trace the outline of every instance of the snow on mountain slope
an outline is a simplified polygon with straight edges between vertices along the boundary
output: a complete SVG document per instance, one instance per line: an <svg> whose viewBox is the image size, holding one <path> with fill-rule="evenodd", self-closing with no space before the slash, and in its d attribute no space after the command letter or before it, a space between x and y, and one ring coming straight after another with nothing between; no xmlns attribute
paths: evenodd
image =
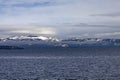
<svg viewBox="0 0 120 80"><path fill-rule="evenodd" d="M0 40L2 41L15 40L36 40L49 41L59 41L59 39L50 37L39 36L35 36L30 35L26 36L14 36L6 38L1 38Z"/></svg>
<svg viewBox="0 0 120 80"><path fill-rule="evenodd" d="M27 36L16 36L5 38L1 38L0 41L0 45L4 45L17 46L15 45L22 47L65 47L63 48L68 47L74 47L89 46L120 46L120 39L110 39L94 38L78 38L78 37L63 39L59 39L51 37L38 36L34 36L31 35Z"/></svg>

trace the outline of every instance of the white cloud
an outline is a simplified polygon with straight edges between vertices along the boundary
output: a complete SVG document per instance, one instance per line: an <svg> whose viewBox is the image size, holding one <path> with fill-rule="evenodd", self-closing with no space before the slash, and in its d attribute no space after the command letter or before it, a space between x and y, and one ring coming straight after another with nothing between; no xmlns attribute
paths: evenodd
<svg viewBox="0 0 120 80"><path fill-rule="evenodd" d="M2 31L2 34L10 32L13 33L26 33L45 34L52 34L50 35L56 34L65 35L63 34L70 35L78 35L89 36L89 35L86 34L92 34L92 37L94 33L95 34L100 33L107 33L106 36L108 36L108 33L115 32L119 32L120 21L120 17L102 17L104 16L97 17L89 16L93 14L109 13L107 14L118 12L120 12L119 9L120 5L120 1L116 0L0 0L0 25L15 25L6 27L0 26L0 31ZM88 25L87 25L82 24L80 28L76 28L74 24L76 24L77 23L87 23ZM64 23L69 23L74 25L72 27L68 25L64 25ZM36 24L40 25L42 26L37 27L33 25L37 25ZM117 26L116 29L113 29L114 26ZM40 5L33 5L37 3ZM104 26L106 25L111 25L109 26ZM26 26L26 25L30 25L31 26ZM90 24L92 24L94 25L89 25ZM112 34L111 34L111 35L115 36ZM112 28L110 27L113 26ZM100 35L103 36L102 34ZM47 24L47 28L46 26Z"/></svg>
<svg viewBox="0 0 120 80"><path fill-rule="evenodd" d="M120 32L112 32L110 33L101 33L94 35L97 37L113 37L116 36L114 37L119 36L120 39Z"/></svg>
<svg viewBox="0 0 120 80"><path fill-rule="evenodd" d="M47 24L51 24L62 23L69 22L74 23L78 22L93 23L100 23L98 24L105 23L111 23L117 22L119 23L120 18L114 19L105 18L99 17L92 17L88 15L95 14L100 14L101 12L104 13L115 12L116 9L118 12L118 6L120 7L118 4L120 4L120 2L115 0L116 1L110 0L103 0L99 1L93 0L0 0L1 1L0 4L1 5L0 10L0 16L2 19L1 21L0 19L0 24L28 24L32 23ZM37 6L33 5L35 3L39 3L42 5ZM52 4L53 5L48 5L42 6L46 3L44 2L48 2L48 4ZM17 5L21 5L22 6L17 6ZM104 3L104 4L102 3L103 1ZM118 3L117 4L117 5L114 4ZM29 6L26 5L30 4L29 5ZM103 4L102 5L102 6L99 5ZM108 3L109 1L109 5ZM114 6L111 6L112 5ZM110 9L112 10L109 10Z"/></svg>
<svg viewBox="0 0 120 80"><path fill-rule="evenodd" d="M31 34L44 35L56 35L56 29L54 28L49 27L45 26L47 27L40 26L36 26L24 25L15 26L7 25L5 27L5 24L2 28L1 26L1 31L5 33L4 34L8 33L13 34Z"/></svg>
<svg viewBox="0 0 120 80"><path fill-rule="evenodd" d="M78 21L75 19L78 18L79 20L79 15L77 7L75 10L76 3L78 6L79 4L75 2L79 2L79 0L52 0L53 1L49 0L28 0L30 1L26 0L13 0L9 1L9 0L3 3L3 2L0 3L5 5L3 6L1 6L0 11L0 16L2 19L1 21L0 19L0 24L28 24L32 23L47 24L54 24L69 21L67 22L71 21L71 22L75 20ZM34 3L40 3L44 5L44 1L45 3L47 1L51 3L53 4L50 6L42 7L44 6L37 6L31 5L31 7L25 6L26 5L25 3L29 4ZM11 6L15 4L16 4L17 6L18 2L19 4L23 4L24 7L23 7ZM72 20L73 18L74 20ZM77 15L74 15L75 14Z"/></svg>

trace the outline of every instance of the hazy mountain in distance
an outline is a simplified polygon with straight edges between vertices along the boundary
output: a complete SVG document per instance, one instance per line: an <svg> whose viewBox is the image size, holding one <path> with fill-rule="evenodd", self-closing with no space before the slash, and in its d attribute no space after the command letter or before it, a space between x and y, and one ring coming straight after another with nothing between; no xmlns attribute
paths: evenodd
<svg viewBox="0 0 120 80"><path fill-rule="evenodd" d="M79 38L77 37L64 39L60 39L51 37L37 36L27 35L29 36L15 36L11 37L3 38L0 39L0 46L5 46L3 47L8 46L12 46L16 47L15 46L19 48L44 48L48 47L49 48L53 47L56 48L60 47L64 48L68 48L71 47L69 48L84 47L99 46L99 47L102 46L120 46L120 39L110 39L94 38Z"/></svg>

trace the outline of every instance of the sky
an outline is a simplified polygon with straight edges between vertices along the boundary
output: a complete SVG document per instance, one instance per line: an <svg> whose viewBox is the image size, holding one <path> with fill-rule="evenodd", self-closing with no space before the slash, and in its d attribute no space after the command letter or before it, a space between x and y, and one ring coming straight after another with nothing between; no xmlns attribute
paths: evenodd
<svg viewBox="0 0 120 80"><path fill-rule="evenodd" d="M0 37L14 36L17 35L41 35L45 36L64 37L83 37L81 38L88 37L111 38L120 38L120 0L0 0Z"/></svg>

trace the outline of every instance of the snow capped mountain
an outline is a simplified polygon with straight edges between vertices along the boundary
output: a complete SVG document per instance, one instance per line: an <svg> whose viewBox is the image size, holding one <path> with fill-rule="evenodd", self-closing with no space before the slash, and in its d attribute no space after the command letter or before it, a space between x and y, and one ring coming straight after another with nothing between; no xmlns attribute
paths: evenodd
<svg viewBox="0 0 120 80"><path fill-rule="evenodd" d="M83 42L120 42L120 39L108 39L96 38L67 38L69 39L64 39L61 41L70 41Z"/></svg>
<svg viewBox="0 0 120 80"><path fill-rule="evenodd" d="M80 46L84 45L85 47L85 45L90 46L112 46L112 45L116 46L120 46L120 39L109 39L95 38L68 38L70 39L65 39L61 41L73 44L82 45Z"/></svg>
<svg viewBox="0 0 120 80"><path fill-rule="evenodd" d="M120 39L109 39L95 38L79 38L77 37L64 39L60 39L52 37L38 36L29 35L27 36L15 36L4 38L0 38L0 41L15 40L14 41L20 40L18 41L22 40L20 41L27 40L32 40L32 41L36 40L41 41L45 41L58 42L70 42L83 43L94 43L107 42L112 42L110 43L115 42L119 43L120 41Z"/></svg>
<svg viewBox="0 0 120 80"><path fill-rule="evenodd" d="M47 41L61 41L59 39L50 37L38 36L29 35L27 36L14 36L6 38L2 38L0 39L1 41L14 40L33 40L34 42L34 40Z"/></svg>
<svg viewBox="0 0 120 80"><path fill-rule="evenodd" d="M7 39L16 40L20 40L25 39L23 40L27 39L25 40L29 39L36 40L34 39L44 40L48 40L48 38L47 37L39 36L34 36L28 35L30 36L16 36L10 37Z"/></svg>
<svg viewBox="0 0 120 80"><path fill-rule="evenodd" d="M71 47L71 48L75 47L73 48L80 47L84 47L99 46L120 46L120 39L110 39L94 38L78 38L78 37L63 39L59 39L51 37L38 36L34 36L31 35L27 36L16 36L5 38L1 38L0 41L0 46L5 46L3 45L12 46L16 46L16 45L20 47L21 48L27 48L25 47L30 48L36 47L34 48L38 47L36 48L44 48L46 47L48 48L55 47L53 48L58 47L67 48Z"/></svg>

